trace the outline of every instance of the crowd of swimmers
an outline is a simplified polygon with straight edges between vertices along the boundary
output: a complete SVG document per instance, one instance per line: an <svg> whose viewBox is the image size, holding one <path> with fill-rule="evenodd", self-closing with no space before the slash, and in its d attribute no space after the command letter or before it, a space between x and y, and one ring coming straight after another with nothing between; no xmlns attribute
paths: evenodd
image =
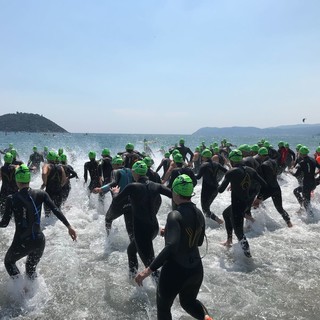
<svg viewBox="0 0 320 320"><path fill-rule="evenodd" d="M178 143L167 150L162 146L159 150L164 157L155 169L152 151L145 139L143 152L136 151L132 143L128 143L123 150L112 157L109 149L104 147L99 160L95 151L88 152L88 160L84 164L83 180L89 195L98 193L101 202L106 192L111 192L112 201L105 215L105 229L109 236L113 221L123 215L129 240L127 250L129 275L140 287L146 277L151 276L157 288L157 309L158 319L172 319L171 307L177 294L184 310L196 319L211 319L207 309L197 298L203 279L203 267L198 248L203 244L205 236L205 221L210 218L219 224L225 224L226 240L223 244L228 247L232 246L234 233L245 256L251 258L250 246L244 231L245 218L254 223L255 219L250 208L257 208L266 199L271 198L275 207L288 227L292 227L290 216L283 207L281 187L278 182L282 173L287 172L297 178L298 186L293 192L300 206L299 212L305 210L310 217L314 215L311 204L311 195L319 183L320 155L320 145L312 155L308 147L298 143L294 152L287 142L279 141L277 150L264 138L254 145L243 144L237 147L225 139L219 144L214 142L207 147L204 141L193 151L185 145L184 139L180 139ZM45 216L49 216L53 213L68 229L69 234L74 241L78 236L62 212L61 207L66 201L71 189L70 179L79 177L67 160L67 156L62 148L56 152L45 147L40 153L35 145L26 164L19 160L17 152L11 143L8 148L2 151L4 163L0 170L1 185L0 200L1 227L7 227L13 215L15 220L16 230L11 244L4 259L5 268L13 279L21 274L15 262L26 256L26 275L31 279L36 278L36 268L42 256L45 245L45 238L41 228L41 213L43 204ZM231 190L231 203L222 211L222 219L211 207L218 194L227 190ZM162 204L161 195L171 199L172 209L168 215L165 227L161 229L156 216ZM165 247L156 256L153 246L153 239L159 234L165 237ZM191 200L197 181L201 180L200 210ZM30 188L31 177L37 172L41 173L42 183L40 190ZM146 268L139 273L138 256Z"/></svg>

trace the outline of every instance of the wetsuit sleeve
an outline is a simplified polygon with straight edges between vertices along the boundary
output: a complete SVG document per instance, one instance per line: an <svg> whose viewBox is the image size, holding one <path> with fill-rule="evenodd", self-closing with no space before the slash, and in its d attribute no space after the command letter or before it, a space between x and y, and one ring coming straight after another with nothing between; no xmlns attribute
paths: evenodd
<svg viewBox="0 0 320 320"><path fill-rule="evenodd" d="M170 198L172 198L172 190L169 188L161 184L159 184L159 190L160 194L164 195Z"/></svg>
<svg viewBox="0 0 320 320"><path fill-rule="evenodd" d="M153 271L154 271L161 267L168 258L173 255L178 251L181 234L181 230L178 218L180 214L178 211L173 211L169 213L165 229L166 231L165 240L165 246L159 254L153 261L149 267Z"/></svg>
<svg viewBox="0 0 320 320"><path fill-rule="evenodd" d="M88 174L87 166L85 162L84 169L84 178L85 184L87 182Z"/></svg>
<svg viewBox="0 0 320 320"><path fill-rule="evenodd" d="M63 214L58 208L55 204L50 197L47 192L43 191L45 195L44 196L44 202L52 211L55 215L65 226L69 227L70 225L70 224L66 218Z"/></svg>
<svg viewBox="0 0 320 320"><path fill-rule="evenodd" d="M112 181L109 183L101 187L101 190L105 193L109 191L110 189L111 188L117 186L119 183L121 176L119 172L119 170L115 170L117 171L113 171L112 176Z"/></svg>
<svg viewBox="0 0 320 320"><path fill-rule="evenodd" d="M224 178L224 179L218 188L218 192L220 193L224 192L228 185L230 181L229 173L227 173Z"/></svg>
<svg viewBox="0 0 320 320"><path fill-rule="evenodd" d="M187 147L187 153L189 153L190 157L189 163L190 162L192 162L194 155L194 154L189 147L188 149Z"/></svg>
<svg viewBox="0 0 320 320"><path fill-rule="evenodd" d="M294 151L290 149L289 148L289 153L292 157L293 161L297 160L296 159L296 156Z"/></svg>
<svg viewBox="0 0 320 320"><path fill-rule="evenodd" d="M301 166L299 163L296 167L297 169L295 173L292 175L297 178L301 174L302 170Z"/></svg>
<svg viewBox="0 0 320 320"><path fill-rule="evenodd" d="M75 177L78 178L77 174L70 165L67 167L70 174L70 176L68 178L69 180Z"/></svg>
<svg viewBox="0 0 320 320"><path fill-rule="evenodd" d="M0 228L4 228L7 227L11 219L13 210L13 205L12 196L8 196L5 203L5 211L3 215L2 219L0 222Z"/></svg>
<svg viewBox="0 0 320 320"><path fill-rule="evenodd" d="M199 171L197 175L195 175L196 179L198 180L202 178L204 174L205 170L205 169L204 165L201 165L199 169Z"/></svg>
<svg viewBox="0 0 320 320"><path fill-rule="evenodd" d="M218 169L223 172L225 173L229 170L223 166L219 163L218 164Z"/></svg>
<svg viewBox="0 0 320 320"><path fill-rule="evenodd" d="M256 172L255 171L253 178L254 176L254 179L258 181L260 184L262 188L267 188L268 186L267 182Z"/></svg>
<svg viewBox="0 0 320 320"><path fill-rule="evenodd" d="M164 161L162 160L158 167L157 166L156 172L158 172L161 168L163 165Z"/></svg>
<svg viewBox="0 0 320 320"><path fill-rule="evenodd" d="M191 169L190 172L189 176L191 177L193 184L194 188L197 184L197 180L195 175Z"/></svg>

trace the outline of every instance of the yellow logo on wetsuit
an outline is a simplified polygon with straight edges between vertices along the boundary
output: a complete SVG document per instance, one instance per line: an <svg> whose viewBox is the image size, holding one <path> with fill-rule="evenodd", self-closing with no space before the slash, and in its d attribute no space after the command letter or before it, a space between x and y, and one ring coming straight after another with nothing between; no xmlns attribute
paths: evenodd
<svg viewBox="0 0 320 320"><path fill-rule="evenodd" d="M249 188L251 184L251 179L249 174L247 173L246 173L244 178L243 179L240 184L242 189L245 190L249 189Z"/></svg>
<svg viewBox="0 0 320 320"><path fill-rule="evenodd" d="M196 242L198 239L199 234L201 234L202 230L201 228L196 229L195 234L192 228L188 227L185 230L188 236L189 242L189 248L191 248L198 244L196 244Z"/></svg>

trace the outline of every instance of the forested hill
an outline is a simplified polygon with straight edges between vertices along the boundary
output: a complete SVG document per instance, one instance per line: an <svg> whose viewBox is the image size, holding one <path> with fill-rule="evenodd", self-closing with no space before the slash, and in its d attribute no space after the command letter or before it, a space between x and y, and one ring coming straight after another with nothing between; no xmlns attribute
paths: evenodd
<svg viewBox="0 0 320 320"><path fill-rule="evenodd" d="M42 116L43 115L29 113L15 112L17 113L7 114L0 116L0 131L7 132L49 132L66 133L67 131L52 121Z"/></svg>

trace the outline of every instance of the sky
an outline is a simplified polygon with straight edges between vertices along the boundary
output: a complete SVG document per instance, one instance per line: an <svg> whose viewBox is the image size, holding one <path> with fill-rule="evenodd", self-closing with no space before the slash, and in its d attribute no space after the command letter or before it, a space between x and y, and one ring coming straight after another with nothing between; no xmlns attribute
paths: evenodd
<svg viewBox="0 0 320 320"><path fill-rule="evenodd" d="M70 0L47 1L43 0L0 0L0 115L18 112L41 114L70 132L103 133L190 134L203 127L253 126L261 128L283 125L300 124L305 117L307 123L320 123L320 0L225 0L92 0L88 1Z"/></svg>

